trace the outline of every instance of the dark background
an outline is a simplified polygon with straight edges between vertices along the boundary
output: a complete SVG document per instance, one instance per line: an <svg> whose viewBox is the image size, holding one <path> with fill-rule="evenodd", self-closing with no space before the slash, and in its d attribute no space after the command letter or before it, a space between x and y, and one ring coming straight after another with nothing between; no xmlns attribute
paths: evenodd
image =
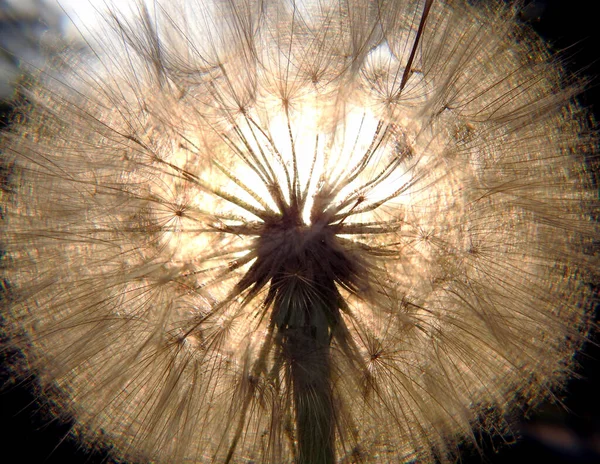
<svg viewBox="0 0 600 464"><path fill-rule="evenodd" d="M544 404L524 421L515 423L513 429L520 437L514 444L512 439L481 439L480 449L469 446L462 449L461 463L487 463L492 464L541 462L550 464L569 463L600 463L600 350L597 345L600 338L596 335L577 356L579 378L572 379L564 390L558 393L559 403ZM52 420L52 415L36 404L31 389L14 383L9 371L3 367L0 371L0 461L5 463L88 464L111 462L102 450L93 452L82 450L77 442L68 436L70 425ZM590 81L580 99L600 120L600 25L592 8L595 3L588 0L538 0L526 2L522 20L531 24L562 56L569 70L588 77ZM6 76L12 76L19 63L17 56L27 56L28 62L37 62L40 57L36 42L61 28L57 12L40 9L36 15L11 15L4 0L0 0L0 67L11 72L0 72L0 91L0 127L8 122L13 96ZM0 361L4 367L7 360L19 355L9 351L0 352Z"/></svg>

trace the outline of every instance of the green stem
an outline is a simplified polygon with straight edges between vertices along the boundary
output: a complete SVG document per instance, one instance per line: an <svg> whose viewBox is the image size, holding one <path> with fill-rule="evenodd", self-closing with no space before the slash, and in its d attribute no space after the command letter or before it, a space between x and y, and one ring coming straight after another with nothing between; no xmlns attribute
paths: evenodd
<svg viewBox="0 0 600 464"><path fill-rule="evenodd" d="M289 355L291 359L291 371L293 394L295 406L298 453L297 464L333 464L335 460L334 445L335 445L334 414L332 397L329 355L329 342L323 343L313 334L302 329L302 333L297 333L288 337L287 346Z"/></svg>
<svg viewBox="0 0 600 464"><path fill-rule="evenodd" d="M312 266L310 262L303 267L291 258L289 271L284 272L283 285L277 287L277 296L275 300L274 321L278 328L281 351L288 366L289 383L292 391L295 409L297 456L296 464L333 464L335 460L335 415L331 374L330 345L332 333L337 319L339 293L332 279L315 270L319 266Z"/></svg>

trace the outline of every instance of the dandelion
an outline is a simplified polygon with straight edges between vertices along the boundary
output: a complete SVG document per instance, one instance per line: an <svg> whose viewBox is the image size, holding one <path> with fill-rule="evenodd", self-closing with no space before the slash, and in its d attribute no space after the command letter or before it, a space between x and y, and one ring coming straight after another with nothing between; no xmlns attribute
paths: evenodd
<svg viewBox="0 0 600 464"><path fill-rule="evenodd" d="M12 188L4 193L5 294L10 301L8 333L62 415L72 418L85 441L108 443L117 459L144 462L376 463L451 460L460 441L474 440L475 432L506 433L507 418L523 405L534 405L563 384L572 371L572 357L589 331L596 227L591 218L595 204L590 168L595 147L585 112L572 100L577 90L533 33L515 21L516 9L496 3L473 6L464 1L356 0L302 1L235 0L212 2L189 1L137 6L132 17L114 9L105 15L101 31L88 38L92 53L79 58L67 53L41 73L4 144Z"/></svg>

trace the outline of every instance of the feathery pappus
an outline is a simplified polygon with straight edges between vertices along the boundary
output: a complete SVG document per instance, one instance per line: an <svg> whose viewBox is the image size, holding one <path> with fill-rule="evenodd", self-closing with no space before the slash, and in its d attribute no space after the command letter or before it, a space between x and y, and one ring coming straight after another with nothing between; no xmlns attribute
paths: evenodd
<svg viewBox="0 0 600 464"><path fill-rule="evenodd" d="M594 296L597 199L592 172L597 146L586 111L573 100L580 88L534 33L516 20L517 8L497 2L410 0L306 0L181 0L136 5L128 14L115 7L102 13L99 28L86 34L88 53L62 53L22 90L26 98L1 146L10 177L1 199L5 213L2 234L6 330L12 344L24 352L23 375L36 375L57 412L76 422L76 430L85 442L107 444L118 461L165 463L294 463L301 464L431 462L454 459L457 445L483 430L503 434L517 409L546 399L571 376L574 355L590 331Z"/></svg>

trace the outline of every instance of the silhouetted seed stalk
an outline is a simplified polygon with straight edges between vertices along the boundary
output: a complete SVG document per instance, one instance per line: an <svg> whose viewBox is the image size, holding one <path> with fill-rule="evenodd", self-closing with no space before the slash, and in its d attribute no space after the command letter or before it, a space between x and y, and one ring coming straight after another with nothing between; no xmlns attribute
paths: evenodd
<svg viewBox="0 0 600 464"><path fill-rule="evenodd" d="M593 297L589 287L597 261L591 249L599 230L590 217L597 206L590 173L596 149L585 112L571 99L579 89L533 34L515 20L516 9L497 2L475 8L462 1L190 1L142 5L130 16L113 9L93 32L82 29L92 51L86 56L63 55L39 75L3 148L12 171L11 190L4 193L7 279L12 306L8 314L10 337L28 358L24 374L36 373L63 415L74 418L86 442L108 442L117 458L143 462L253 462L315 464L450 460L459 441L474 438L473 428L509 434L508 416L524 404L534 405L569 378L572 356L587 336Z"/></svg>

